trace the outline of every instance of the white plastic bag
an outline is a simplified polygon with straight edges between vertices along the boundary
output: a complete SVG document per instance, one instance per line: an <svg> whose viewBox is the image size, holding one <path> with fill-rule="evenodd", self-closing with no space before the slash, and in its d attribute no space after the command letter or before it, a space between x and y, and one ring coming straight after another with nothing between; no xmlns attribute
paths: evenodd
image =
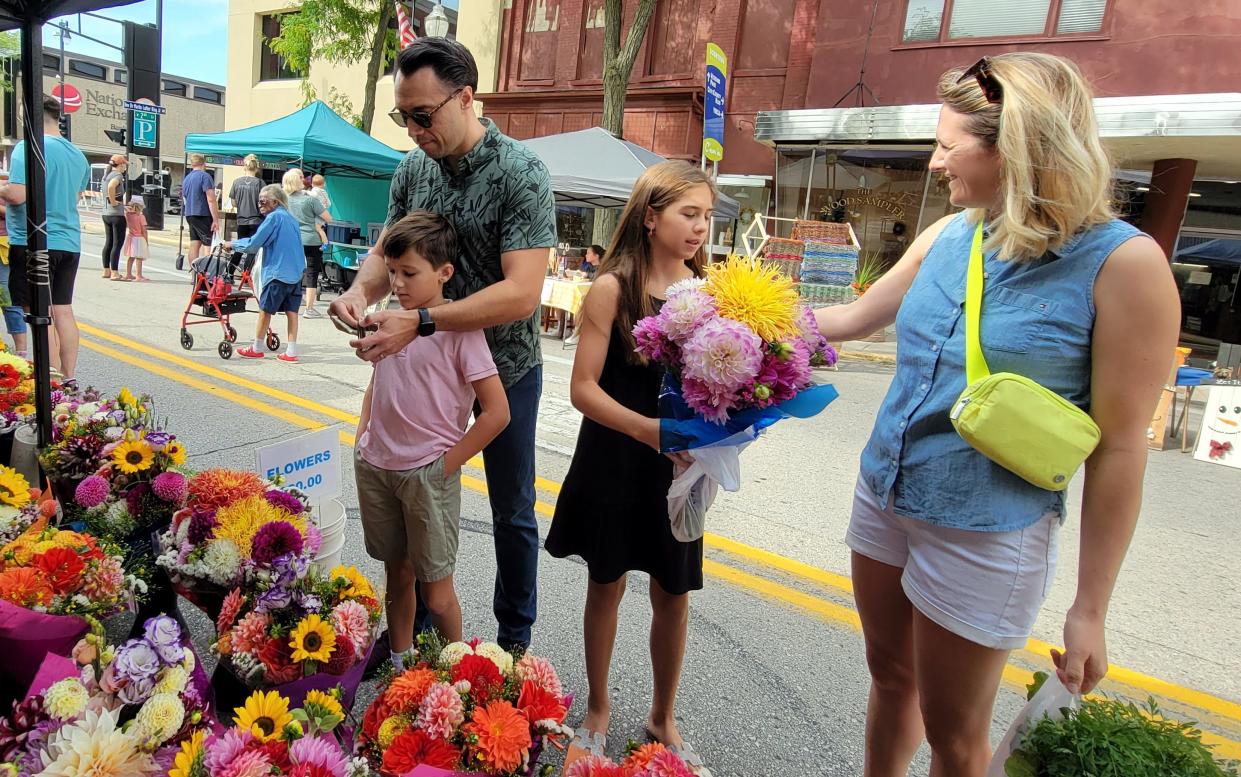
<svg viewBox="0 0 1241 777"><path fill-rule="evenodd" d="M1068 691L1059 680L1057 675L1053 670L1049 675L1041 687L1017 715L995 752L985 777L1006 777L1005 762L1019 746L1022 738L1032 726L1037 725L1045 716L1054 721L1064 718L1063 709L1068 708L1076 709L1080 703L1080 697Z"/></svg>
<svg viewBox="0 0 1241 777"><path fill-rule="evenodd" d="M667 495L668 511L673 535L679 542L692 542L704 536L706 513L721 487L727 491L736 492L740 486L740 452L752 442L752 438L736 444L720 444L694 449L687 452L693 459L693 463L672 481Z"/></svg>

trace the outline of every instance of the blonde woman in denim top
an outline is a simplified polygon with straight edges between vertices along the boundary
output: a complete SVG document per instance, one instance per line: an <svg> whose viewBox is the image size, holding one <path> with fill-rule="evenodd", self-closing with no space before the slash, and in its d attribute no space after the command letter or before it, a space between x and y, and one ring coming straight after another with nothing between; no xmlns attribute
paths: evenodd
<svg viewBox="0 0 1241 777"><path fill-rule="evenodd" d="M989 760L992 708L1009 651L1025 644L1054 576L1057 531L1066 514L1064 495L1035 487L976 452L955 431L948 416L953 402L966 387L964 294L971 239L980 218L986 227L981 343L991 371L1024 374L1090 413L1102 431L1101 443L1085 465L1078 589L1064 626L1065 653L1052 653L1061 679L1072 691L1089 692L1107 671L1104 625L1109 599L1137 520L1146 455L1146 432L1178 342L1179 300L1167 259L1155 242L1115 217L1110 207L1111 169L1098 137L1090 89L1073 62L1046 54L1012 53L984 59L970 69L949 71L939 83L941 110L931 170L947 179L952 204L966 210L941 220L919 235L899 262L857 302L816 312L821 331L832 342L860 338L895 322L898 342L897 370L863 456L847 540L871 678L865 750L865 777L903 776L924 735L932 750L931 777L983 777Z"/></svg>

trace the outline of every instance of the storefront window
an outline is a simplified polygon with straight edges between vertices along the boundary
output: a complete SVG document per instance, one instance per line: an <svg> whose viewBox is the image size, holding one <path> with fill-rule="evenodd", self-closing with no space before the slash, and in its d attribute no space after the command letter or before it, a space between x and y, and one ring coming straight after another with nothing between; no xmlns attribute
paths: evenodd
<svg viewBox="0 0 1241 777"><path fill-rule="evenodd" d="M744 233L751 225L756 214L767 214L770 196L770 176L721 176L716 186L720 192L736 200L738 204L739 214L736 220L715 219L712 223L712 254L720 259L730 253L745 255L746 251L741 238Z"/></svg>

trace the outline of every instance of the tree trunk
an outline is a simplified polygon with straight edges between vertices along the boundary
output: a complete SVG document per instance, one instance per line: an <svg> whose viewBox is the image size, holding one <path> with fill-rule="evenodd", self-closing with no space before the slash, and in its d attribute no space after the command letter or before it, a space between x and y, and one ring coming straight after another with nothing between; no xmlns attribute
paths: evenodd
<svg viewBox="0 0 1241 777"><path fill-rule="evenodd" d="M623 24L623 0L605 0L604 62L603 73L604 98L602 126L619 138L623 136L624 111L628 82L656 4L656 0L640 0L622 50L620 43ZM593 234L593 242L607 247L617 223L619 214L616 209L597 209L595 215Z"/></svg>
<svg viewBox="0 0 1241 777"><path fill-rule="evenodd" d="M360 116L363 131L370 135L375 110L377 82L383 62L387 40L388 26L395 12L394 4L389 0L379 0L379 17L372 44L364 91L364 99Z"/></svg>

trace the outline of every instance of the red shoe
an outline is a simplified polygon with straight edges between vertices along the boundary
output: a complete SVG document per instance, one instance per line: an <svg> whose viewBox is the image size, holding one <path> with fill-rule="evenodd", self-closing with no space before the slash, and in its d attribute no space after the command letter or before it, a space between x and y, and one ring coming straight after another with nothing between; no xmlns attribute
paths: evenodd
<svg viewBox="0 0 1241 777"><path fill-rule="evenodd" d="M298 357L289 355L287 352L276 357L279 360L288 363L295 364L299 363Z"/></svg>
<svg viewBox="0 0 1241 777"><path fill-rule="evenodd" d="M236 351L237 354L246 358L264 358L265 354L250 348L241 348Z"/></svg>

